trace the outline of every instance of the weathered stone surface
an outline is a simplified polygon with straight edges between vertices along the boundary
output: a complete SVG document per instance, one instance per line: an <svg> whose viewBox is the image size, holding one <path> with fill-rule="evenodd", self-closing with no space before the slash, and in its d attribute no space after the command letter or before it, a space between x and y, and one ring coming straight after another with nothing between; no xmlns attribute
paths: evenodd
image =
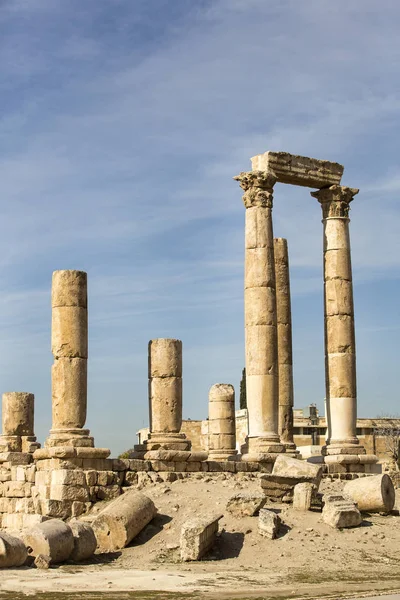
<svg viewBox="0 0 400 600"><path fill-rule="evenodd" d="M325 523L335 528L342 528L355 527L361 524L362 520L360 512L354 502L342 495L337 494L335 495L324 495L323 498L324 505L322 513L322 517Z"/></svg>
<svg viewBox="0 0 400 600"><path fill-rule="evenodd" d="M237 454L236 447L235 408L235 394L233 386L229 384L216 384L211 387L209 394L209 418L208 422L209 432L209 456L211 460L227 460L234 457Z"/></svg>
<svg viewBox="0 0 400 600"><path fill-rule="evenodd" d="M303 478L308 478L315 481L315 483L318 487L322 476L322 467L308 462L280 454L275 461L272 473L282 477L291 477L300 479Z"/></svg>
<svg viewBox="0 0 400 600"><path fill-rule="evenodd" d="M381 475L374 475L357 479L347 482L344 488L344 492L357 504L360 512L389 512L393 509L395 502L395 491L392 480L386 473Z"/></svg>
<svg viewBox="0 0 400 600"><path fill-rule="evenodd" d="M271 539L275 539L280 528L281 520L279 516L274 512L265 508L261 508L259 512L258 525L258 531L262 536L267 537Z"/></svg>
<svg viewBox="0 0 400 600"><path fill-rule="evenodd" d="M156 378L173 377L182 378L182 342L176 339L158 338L149 341L149 379L154 377Z"/></svg>
<svg viewBox="0 0 400 600"><path fill-rule="evenodd" d="M80 358L59 358L54 363L52 367L52 397L53 429L83 428L86 420L87 404L87 360Z"/></svg>
<svg viewBox="0 0 400 600"><path fill-rule="evenodd" d="M266 497L273 501L278 501L291 502L293 498L294 487L300 483L310 483L314 484L315 479L311 477L295 477L289 476L285 477L283 476L265 473L260 478L260 483L262 490Z"/></svg>
<svg viewBox="0 0 400 600"><path fill-rule="evenodd" d="M82 271L70 270L59 270L53 272L52 281L52 307L69 306L79 306L87 309L87 273Z"/></svg>
<svg viewBox="0 0 400 600"><path fill-rule="evenodd" d="M74 542L72 530L66 523L58 519L52 519L42 523L23 533L24 542L29 549L29 554L36 557L40 554L49 556L52 563L61 563L69 558L74 548Z"/></svg>
<svg viewBox="0 0 400 600"><path fill-rule="evenodd" d="M88 316L86 308L75 306L61 306L52 308L52 351L54 358L88 358Z"/></svg>
<svg viewBox="0 0 400 600"><path fill-rule="evenodd" d="M344 168L343 166L337 163L329 161L294 155L284 152L276 152L270 151L263 154L257 155L251 159L252 167L253 171L265 171L275 177L278 182L283 183L314 188L320 188L331 185L340 183Z"/></svg>
<svg viewBox="0 0 400 600"><path fill-rule="evenodd" d="M157 512L157 510L152 500L140 493L132 490L125 493L115 500L100 513L92 523L93 528L97 541L99 549L105 552L113 551L123 548L153 519Z"/></svg>
<svg viewBox="0 0 400 600"><path fill-rule="evenodd" d="M261 493L237 493L230 498L225 509L233 515L238 517L253 516L264 506L267 500L266 496Z"/></svg>
<svg viewBox="0 0 400 600"><path fill-rule="evenodd" d="M182 527L180 541L181 561L192 561L199 560L214 544L216 539L216 535L218 531L218 523L223 515L220 514L216 515L208 515L187 521Z"/></svg>
<svg viewBox="0 0 400 600"><path fill-rule="evenodd" d="M151 432L174 432L179 433L182 422L182 379L174 377L165 377L161 378L151 378L149 385L150 401L152 413L151 428Z"/></svg>
<svg viewBox="0 0 400 600"><path fill-rule="evenodd" d="M306 511L310 510L312 504L313 498L316 492L316 489L313 483L300 483L295 485L293 492L293 509L301 511Z"/></svg>
<svg viewBox="0 0 400 600"><path fill-rule="evenodd" d="M86 560L93 555L97 547L97 540L92 527L89 524L82 521L72 520L69 523L73 534L74 544L74 548L70 556L70 559L76 562Z"/></svg>
<svg viewBox="0 0 400 600"><path fill-rule="evenodd" d="M28 555L27 548L21 539L10 535L4 531L0 531L0 568L14 567L18 567L24 564Z"/></svg>
<svg viewBox="0 0 400 600"><path fill-rule="evenodd" d="M35 567L39 569L45 570L49 569L51 564L51 560L50 556L42 554L38 554L35 559L34 562Z"/></svg>
<svg viewBox="0 0 400 600"><path fill-rule="evenodd" d="M34 395L30 393L20 392L7 392L2 395L2 431L4 436L34 436Z"/></svg>

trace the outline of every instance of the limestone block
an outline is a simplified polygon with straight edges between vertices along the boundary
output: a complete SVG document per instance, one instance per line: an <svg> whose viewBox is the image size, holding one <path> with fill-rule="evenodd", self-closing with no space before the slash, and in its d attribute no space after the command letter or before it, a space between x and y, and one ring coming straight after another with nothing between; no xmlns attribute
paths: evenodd
<svg viewBox="0 0 400 600"><path fill-rule="evenodd" d="M264 495L272 501L292 502L295 486L301 483L312 483L316 480L312 477L302 476L298 477L292 476L283 476L265 473L260 476L260 484Z"/></svg>
<svg viewBox="0 0 400 600"><path fill-rule="evenodd" d="M259 510L264 507L267 499L263 493L237 493L230 498L227 503L226 508L233 516L239 517L252 516L256 515Z"/></svg>
<svg viewBox="0 0 400 600"><path fill-rule="evenodd" d="M249 287L244 290L245 306L245 320L246 326L270 325L275 325L276 319L274 309L276 305L275 302L275 291L270 287Z"/></svg>
<svg viewBox="0 0 400 600"><path fill-rule="evenodd" d="M269 222L271 218L271 209L258 206L247 208L246 212L245 231L245 245L246 249L263 248L263 247L272 248L273 244L271 227Z"/></svg>
<svg viewBox="0 0 400 600"><path fill-rule="evenodd" d="M326 321L327 335L326 334L327 351L329 354L336 353L346 353L355 354L355 342L353 316L345 315L335 315L327 317Z"/></svg>
<svg viewBox="0 0 400 600"><path fill-rule="evenodd" d="M277 375L277 355L270 350L277 347L277 331L276 326L269 326L260 325L256 326L247 326L245 332L246 358L246 375Z"/></svg>
<svg viewBox="0 0 400 600"><path fill-rule="evenodd" d="M77 306L87 308L87 275L84 271L68 270L59 270L53 272L52 281L52 307L67 306Z"/></svg>
<svg viewBox="0 0 400 600"><path fill-rule="evenodd" d="M235 450L236 434L209 434L209 450L221 450L230 449Z"/></svg>
<svg viewBox="0 0 400 600"><path fill-rule="evenodd" d="M0 483L8 481L12 480L11 479L11 471L8 469L0 468Z"/></svg>
<svg viewBox="0 0 400 600"><path fill-rule="evenodd" d="M59 470L55 470L51 472L51 485L64 485L81 486L85 486L86 482L85 473L80 470L61 469Z"/></svg>
<svg viewBox="0 0 400 600"><path fill-rule="evenodd" d="M73 551L74 547L74 539L72 531L69 525L58 519L52 519L37 525L23 534L24 541L29 550L31 556L36 557L40 554L46 555L50 557L51 563L61 563L68 559Z"/></svg>
<svg viewBox="0 0 400 600"><path fill-rule="evenodd" d="M346 250L348 253L350 246L350 241L348 223L342 219L329 219L324 222L324 233L323 248L324 252L329 252L333 250Z"/></svg>
<svg viewBox="0 0 400 600"><path fill-rule="evenodd" d="M149 382L149 394L151 406L151 428L152 432L179 432L181 427L182 419L182 379L179 377L167 377L163 378L152 378Z"/></svg>
<svg viewBox="0 0 400 600"><path fill-rule="evenodd" d="M180 545L181 561L189 561L198 560L211 549L215 542L218 529L218 521L224 516L220 514L216 515L207 515L194 519L188 521L183 525L181 530Z"/></svg>
<svg viewBox="0 0 400 600"><path fill-rule="evenodd" d="M86 308L74 306L61 306L52 308L52 353L55 358L88 358L88 314Z"/></svg>
<svg viewBox="0 0 400 600"><path fill-rule="evenodd" d="M138 476L137 472L126 472L125 474L124 485L131 486L137 485L138 481Z"/></svg>
<svg viewBox="0 0 400 600"><path fill-rule="evenodd" d="M322 513L322 517L325 523L326 523L332 527L341 529L342 528L355 527L361 524L362 520L360 512L354 502L341 495L337 494L338 495L324 495L323 499L324 505Z"/></svg>
<svg viewBox="0 0 400 600"><path fill-rule="evenodd" d="M275 290L275 277L273 247L264 247L260 248L250 248L246 249L245 260L245 289L257 287L269 287Z"/></svg>
<svg viewBox="0 0 400 600"><path fill-rule="evenodd" d="M216 434L224 434L235 435L235 419L213 419L212 420L210 416L209 425L209 435Z"/></svg>
<svg viewBox="0 0 400 600"><path fill-rule="evenodd" d="M352 282L350 281L338 279L333 279L325 281L325 300L326 314L328 317L334 315L353 315L354 310L353 305L353 297Z"/></svg>
<svg viewBox="0 0 400 600"><path fill-rule="evenodd" d="M108 486L98 486L97 489L97 498L100 500L112 500L119 497L121 494L121 489L119 485L112 485Z"/></svg>
<svg viewBox="0 0 400 600"><path fill-rule="evenodd" d="M40 499L40 510L41 514L50 517L61 519L66 519L72 516L72 506L73 502L69 500Z"/></svg>
<svg viewBox="0 0 400 600"><path fill-rule="evenodd" d="M301 511L307 511L311 509L313 498L316 492L315 486L311 483L300 483L295 486L293 492L293 509Z"/></svg>
<svg viewBox="0 0 400 600"><path fill-rule="evenodd" d="M2 435L0 438L0 449L2 449L6 452L21 453L22 451L22 437L18 435Z"/></svg>
<svg viewBox="0 0 400 600"><path fill-rule="evenodd" d="M209 419L231 419L235 417L234 406L232 410L232 404L226 401L210 400L209 407Z"/></svg>
<svg viewBox="0 0 400 600"><path fill-rule="evenodd" d="M94 532L96 536L99 549L104 552L114 551L123 548L153 519L157 512L157 510L152 500L140 493L133 490L125 493L114 501L102 511L101 511L92 524Z"/></svg>
<svg viewBox="0 0 400 600"><path fill-rule="evenodd" d="M305 478L309 478L316 481L314 482L318 487L322 477L322 468L321 466L287 456L283 454L279 454L276 459L273 469L272 474L284 477Z"/></svg>
<svg viewBox="0 0 400 600"><path fill-rule="evenodd" d="M22 540L16 537L12 536L5 532L0 532L0 568L15 567L22 566L26 561L28 554L27 549Z"/></svg>
<svg viewBox="0 0 400 600"><path fill-rule="evenodd" d="M251 159L253 172L257 170L265 171L275 176L278 182L320 189L320 188L340 183L344 167L338 163L306 157L294 155L284 152L272 152L270 151L263 154L257 155Z"/></svg>
<svg viewBox="0 0 400 600"><path fill-rule="evenodd" d="M182 341L175 339L160 338L156 339L150 340L148 349L149 363L149 378L155 377L159 378L168 377L173 377L178 378L182 377Z"/></svg>
<svg viewBox="0 0 400 600"><path fill-rule="evenodd" d="M34 564L37 569L45 570L49 569L51 564L51 560L50 556L41 554L38 554L34 560Z"/></svg>
<svg viewBox="0 0 400 600"><path fill-rule="evenodd" d="M275 539L277 536L280 527L281 521L280 517L274 512L265 508L261 508L259 512L258 525L258 530L261 535L270 539Z"/></svg>
<svg viewBox="0 0 400 600"><path fill-rule="evenodd" d="M335 249L329 250L324 253L324 277L328 280L337 278L350 281L352 280L351 262L348 248L342 248L340 249Z"/></svg>
<svg viewBox="0 0 400 600"><path fill-rule="evenodd" d="M82 428L86 422L87 400L87 360L79 358L60 358L53 363L52 368L52 396L53 428Z"/></svg>
<svg viewBox="0 0 400 600"><path fill-rule="evenodd" d="M395 502L395 491L392 480L387 474L379 474L357 479L347 482L344 488L344 492L357 504L360 512L389 512L393 509Z"/></svg>
<svg viewBox="0 0 400 600"><path fill-rule="evenodd" d="M69 522L73 535L74 543L74 548L70 556L70 559L76 562L86 560L93 555L97 547L97 541L92 527L83 521L73 520Z"/></svg>
<svg viewBox="0 0 400 600"><path fill-rule="evenodd" d="M330 391L331 398L356 398L356 386L355 369L356 361L355 354L344 353L342 354L338 354L328 355L326 364L327 370L327 376L329 381Z"/></svg>
<svg viewBox="0 0 400 600"><path fill-rule="evenodd" d="M93 470L91 470L85 472L86 485L89 486L93 486L97 484L97 471Z"/></svg>
<svg viewBox="0 0 400 600"><path fill-rule="evenodd" d="M35 512L34 503L33 499L29 497L30 498L26 497L24 498L20 498L16 499L15 506L15 512L18 513L32 514Z"/></svg>
<svg viewBox="0 0 400 600"><path fill-rule="evenodd" d="M20 392L5 392L2 397L2 427L3 435L8 436L34 436L34 395L30 393Z"/></svg>
<svg viewBox="0 0 400 600"><path fill-rule="evenodd" d="M89 500L89 495L88 488L80 485L53 485L53 483L50 487L50 499L63 501L64 500L78 501L85 502Z"/></svg>
<svg viewBox="0 0 400 600"><path fill-rule="evenodd" d="M10 481L5 483L4 496L11 497L22 498L30 494L31 489L31 485L24 482L18 481Z"/></svg>

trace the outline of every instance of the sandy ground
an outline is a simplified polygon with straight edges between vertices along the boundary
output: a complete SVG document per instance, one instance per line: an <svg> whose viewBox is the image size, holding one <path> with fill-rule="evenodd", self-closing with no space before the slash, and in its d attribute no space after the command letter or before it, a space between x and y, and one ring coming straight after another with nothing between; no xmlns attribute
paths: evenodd
<svg viewBox="0 0 400 600"><path fill-rule="evenodd" d="M18 598L17 593L37 594L47 592L43 598L57 598L56 592L78 592L85 589L85 599L92 592L103 592L102 598L158 598L158 595L121 595L121 592L159 591L172 593L173 598L184 596L195 598L203 596L223 598L328 598L368 596L400 591L400 516L366 515L361 527L339 531L323 524L320 512L297 513L290 505L272 503L268 506L280 513L283 523L279 537L275 540L269 540L259 535L257 528L257 517L234 518L225 509L226 503L231 495L239 491L259 491L259 484L257 480L226 481L222 473L216 479L202 480L183 480L167 484L155 484L142 490L153 499L159 511L158 516L134 541L130 547L110 555L98 555L89 563L77 565L65 565L45 571L30 569L7 570L0 572L0 598ZM179 560L179 538L181 525L189 518L210 511L224 513L216 546L202 561L182 564ZM322 481L321 491L341 489L341 482Z"/></svg>

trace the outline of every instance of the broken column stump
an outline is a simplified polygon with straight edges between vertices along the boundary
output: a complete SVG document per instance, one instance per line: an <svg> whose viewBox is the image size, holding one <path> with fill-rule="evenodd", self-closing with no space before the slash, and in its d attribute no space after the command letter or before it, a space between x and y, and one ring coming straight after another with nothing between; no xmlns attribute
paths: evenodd
<svg viewBox="0 0 400 600"><path fill-rule="evenodd" d="M206 516L191 520L185 523L182 528L180 541L181 551L181 561L192 561L199 560L214 544L218 530L218 521L222 518L222 514Z"/></svg>
<svg viewBox="0 0 400 600"><path fill-rule="evenodd" d="M347 482L344 488L344 492L351 497L353 501L357 503L358 507L361 512L389 512L393 509L395 502L395 491L392 480L387 474L383 474L360 478Z"/></svg>

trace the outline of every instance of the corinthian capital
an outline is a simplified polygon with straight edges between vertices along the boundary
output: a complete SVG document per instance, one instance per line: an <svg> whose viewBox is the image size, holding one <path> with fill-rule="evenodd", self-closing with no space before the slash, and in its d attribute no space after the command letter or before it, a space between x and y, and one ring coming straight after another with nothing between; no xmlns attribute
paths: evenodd
<svg viewBox="0 0 400 600"><path fill-rule="evenodd" d="M272 208L273 202L273 187L276 182L276 178L274 176L263 171L252 171L248 172L241 172L238 176L234 176L234 180L239 181L240 186L245 192L243 196L244 205L247 208L259 206L268 208Z"/></svg>
<svg viewBox="0 0 400 600"><path fill-rule="evenodd" d="M337 185L333 185L327 188L323 188L315 192L311 192L311 196L315 197L321 203L323 214L323 218L348 218L350 208L349 204L353 199L355 195L359 193L359 189Z"/></svg>

